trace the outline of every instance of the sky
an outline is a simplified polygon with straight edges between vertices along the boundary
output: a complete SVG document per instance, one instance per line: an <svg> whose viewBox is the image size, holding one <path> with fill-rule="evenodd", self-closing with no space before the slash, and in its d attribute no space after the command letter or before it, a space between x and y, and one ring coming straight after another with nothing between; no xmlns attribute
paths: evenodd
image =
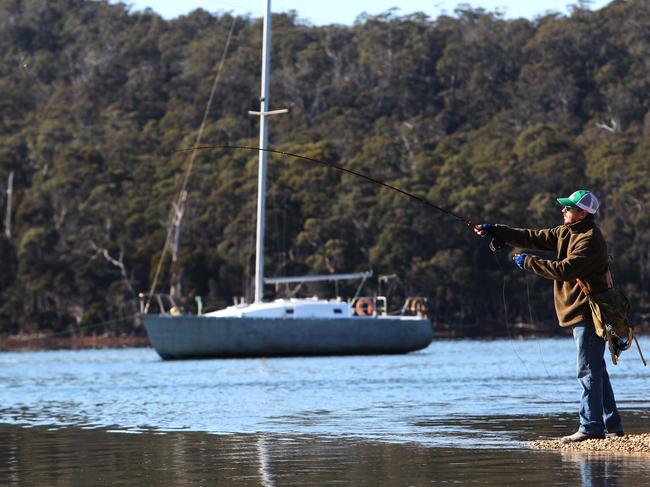
<svg viewBox="0 0 650 487"><path fill-rule="evenodd" d="M419 10L433 18L443 14L453 15L454 9L460 4L468 4L475 8L483 8L489 11L500 11L507 18L523 17L532 19L541 14L552 12L567 14L571 11L568 6L578 4L578 0L428 0L290 0L273 0L271 4L273 12L297 11L298 17L315 25L326 25L334 23L351 25L360 13L364 12L373 15L380 14L395 6L399 6L398 15L405 15ZM131 6L131 10L142 10L149 7L165 18L170 19L187 13L198 8L213 12L230 12L236 15L244 15L248 14L252 17L262 17L264 8L264 0L124 0L120 1ZM608 4L612 0L592 0L587 2L591 10L597 10ZM111 3L119 3L119 0L110 0Z"/></svg>

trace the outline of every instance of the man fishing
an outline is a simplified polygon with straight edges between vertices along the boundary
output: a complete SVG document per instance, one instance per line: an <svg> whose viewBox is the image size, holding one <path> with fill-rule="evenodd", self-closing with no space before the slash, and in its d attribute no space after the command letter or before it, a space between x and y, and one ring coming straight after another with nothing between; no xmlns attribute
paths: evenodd
<svg viewBox="0 0 650 487"><path fill-rule="evenodd" d="M580 403L579 415L580 423L578 431L561 439L565 443L578 442L593 438L604 439L606 435L623 436L622 424L603 356L606 342L596 335L588 298L576 279L582 280L592 294L608 289L608 261L607 244L594 218L600 203L594 194L586 190L578 190L566 198L556 198L562 208L563 224L554 228L538 230L510 228L504 225L483 224L474 226L475 233L483 237L490 236L497 242L528 250L556 251L556 260L547 260L535 255L524 253L515 254L513 260L517 267L554 281L554 303L560 327L572 327L577 350L577 376L583 390Z"/></svg>

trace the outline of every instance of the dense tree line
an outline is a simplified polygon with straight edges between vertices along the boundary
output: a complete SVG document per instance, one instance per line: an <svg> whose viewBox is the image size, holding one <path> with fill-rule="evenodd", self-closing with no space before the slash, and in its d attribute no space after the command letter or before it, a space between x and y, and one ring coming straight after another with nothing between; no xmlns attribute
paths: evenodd
<svg viewBox="0 0 650 487"><path fill-rule="evenodd" d="M312 26L289 14L273 15L271 108L290 107L290 113L271 119L270 147L340 164L413 192L476 222L497 222L520 226L549 227L560 223L555 197L588 187L602 198L601 225L609 241L615 279L632 299L637 323L650 321L650 58L650 3L640 0L616 0L597 12L577 5L569 16L549 15L530 21L465 7L434 19L421 14L360 17L353 26ZM0 332L75 331L106 320L125 318L114 330L131 330L138 307L136 293L150 289L167 237L170 219L191 155L174 149L192 147L229 32L233 34L203 137L203 143L257 145L258 120L246 112L258 109L262 30L260 19L197 11L167 22L151 11L130 12L125 5L83 0L5 0L0 6L0 187L13 189L2 200L2 235L0 239ZM434 322L470 325L485 329L503 326L503 283L506 288L508 321L554 325L550 283L515 270L507 250L495 256L459 222L393 192L327 168L273 155L269 161L266 276L373 270L377 275L395 273L401 278L388 283L392 295L417 294L429 297ZM257 153L224 149L198 151L192 169L176 261L165 258L157 291L180 290L189 309L200 294L206 309L224 306L237 296L251 296L254 259ZM324 286L307 291L332 295L334 290Z"/></svg>

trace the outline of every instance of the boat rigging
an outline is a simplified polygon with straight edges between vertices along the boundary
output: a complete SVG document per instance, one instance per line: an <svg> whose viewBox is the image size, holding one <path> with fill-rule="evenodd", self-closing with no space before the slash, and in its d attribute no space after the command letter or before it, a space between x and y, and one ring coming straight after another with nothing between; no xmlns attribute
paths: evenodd
<svg viewBox="0 0 650 487"><path fill-rule="evenodd" d="M211 357L236 357L405 353L426 348L434 338L431 323L426 317L422 305L403 306L400 316L388 316L386 301L382 296L358 297L359 290L351 301L312 298L306 299L281 299L270 302L262 301L264 281L270 284L322 280L367 279L368 273L264 279L264 231L266 184L266 155L276 150L267 148L268 136L268 117L287 110L269 110L268 76L270 72L270 0L265 0L261 97L259 111L249 113L260 116L260 147L238 147L259 151L255 298L253 303L240 303L223 309L195 315L185 314L175 305L168 310L158 294L159 314L148 313L148 300L145 306L145 295L141 295L142 318L152 344L162 359L173 359ZM461 217L395 187L376 181L382 185L403 193L465 222ZM338 166L325 164L371 180L373 179ZM300 158L323 164L325 162L300 156ZM192 151L202 148L197 141ZM198 309L202 309L202 302L197 299ZM295 157L299 155L284 153Z"/></svg>

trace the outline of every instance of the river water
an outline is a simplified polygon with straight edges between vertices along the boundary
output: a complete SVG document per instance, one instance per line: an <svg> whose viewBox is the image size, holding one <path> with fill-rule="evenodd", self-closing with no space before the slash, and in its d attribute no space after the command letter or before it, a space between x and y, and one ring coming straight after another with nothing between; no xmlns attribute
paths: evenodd
<svg viewBox="0 0 650 487"><path fill-rule="evenodd" d="M0 486L250 485L254 486L307 485L571 485L650 485L650 462L647 457L582 454L528 449L528 440L558 437L576 430L579 386L575 378L574 340L568 338L487 341L465 340L436 341L424 351L404 355L378 356L162 361L152 349L134 349L0 353ZM616 367L606 359L627 433L647 432L650 413L648 373L633 350L626 352Z"/></svg>

